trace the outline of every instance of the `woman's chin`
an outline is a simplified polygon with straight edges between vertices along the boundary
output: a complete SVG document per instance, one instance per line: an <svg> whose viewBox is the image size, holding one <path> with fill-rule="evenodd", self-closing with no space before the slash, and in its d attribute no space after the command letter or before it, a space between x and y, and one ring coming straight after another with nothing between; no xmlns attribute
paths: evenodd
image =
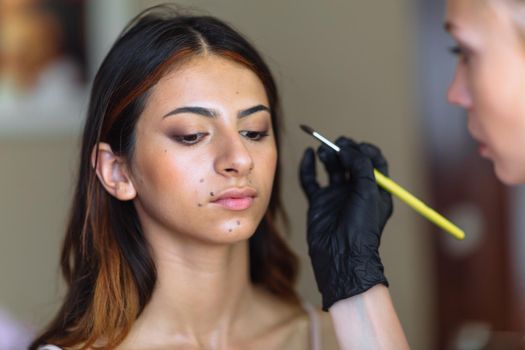
<svg viewBox="0 0 525 350"><path fill-rule="evenodd" d="M500 181L506 185L511 186L516 185L525 184L525 169L517 169L516 165L505 166L497 162L494 162L494 170L497 177Z"/></svg>
<svg viewBox="0 0 525 350"><path fill-rule="evenodd" d="M203 232L207 232L206 236L201 236L201 238L209 243L220 244L233 244L242 241L248 240L255 232L256 226L246 222L246 220L232 220L220 224Z"/></svg>

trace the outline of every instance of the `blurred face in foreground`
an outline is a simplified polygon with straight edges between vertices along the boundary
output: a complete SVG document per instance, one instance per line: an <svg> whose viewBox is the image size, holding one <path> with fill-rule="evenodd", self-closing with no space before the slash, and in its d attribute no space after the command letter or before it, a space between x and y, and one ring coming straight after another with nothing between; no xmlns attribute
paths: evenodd
<svg viewBox="0 0 525 350"><path fill-rule="evenodd" d="M213 55L196 57L176 68L159 81L155 87L137 124L135 149L131 162L130 172L136 192L135 203L144 231L164 232L178 239L198 241L209 244L231 243L248 238L253 234L266 211L269 203L277 160L277 153L268 101L264 87L255 73L238 63Z"/></svg>
<svg viewBox="0 0 525 350"><path fill-rule="evenodd" d="M458 56L457 70L448 91L448 102L464 107L468 114L468 128L471 134L479 143L479 153L493 162L496 174L500 180L508 184L525 183L525 41L515 18L521 16L525 21L525 5L510 4L512 0L448 0L445 27L458 44L453 50Z"/></svg>

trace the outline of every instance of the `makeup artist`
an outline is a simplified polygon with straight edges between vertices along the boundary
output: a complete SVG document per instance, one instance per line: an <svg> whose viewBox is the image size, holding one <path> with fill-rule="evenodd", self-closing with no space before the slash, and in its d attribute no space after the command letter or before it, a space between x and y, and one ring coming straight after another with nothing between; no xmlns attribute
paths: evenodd
<svg viewBox="0 0 525 350"><path fill-rule="evenodd" d="M445 22L445 28L458 44L452 51L458 58L455 76L448 90L448 99L450 103L463 107L468 113L467 121L469 131L479 144L480 155L492 161L496 175L504 184L525 184L525 100L524 96L525 86L525 1L519 0L448 0Z"/></svg>
<svg viewBox="0 0 525 350"><path fill-rule="evenodd" d="M117 40L100 67L93 84L83 138L77 183L61 258L61 266L68 290L57 316L31 345L30 350L83 349L334 349L340 347L344 349L406 349L406 341L390 300L377 250L382 229L392 210L391 198L379 190L373 181L372 164L386 173L386 164L376 148L340 139L341 159L322 149L318 152L329 172L332 184L321 189L315 181L313 151L307 151L302 167L302 181L310 201L308 240L326 313L301 303L294 287L297 274L297 260L274 223L281 209L279 170L279 97L271 72L256 50L238 33L216 18L178 15L171 7L159 6L140 14Z"/></svg>
<svg viewBox="0 0 525 350"><path fill-rule="evenodd" d="M510 185L525 184L525 99L523 95L525 88L525 0L447 0L445 28L458 44L452 51L458 58L456 73L448 91L448 102L465 108L468 113L467 122L470 133L479 143L480 155L492 161L496 175L503 182ZM348 194L337 188L343 177L342 167L353 172L343 151L338 160L335 152L325 146L321 146L318 152L330 175L330 186L321 190L314 180L313 151L309 150L305 154L301 170L303 187L310 200L309 225L309 248L318 284L323 296L325 309L331 305L330 312L338 312L339 305L346 304L350 306L355 297L344 299L344 295L353 295L353 288L342 289L330 287L334 285L346 285L338 283L341 278L353 281L357 273L346 274L355 264L346 263L354 258L354 252L352 239L359 241L358 225L347 229L348 234L337 236L327 235L326 232L343 232L344 224L336 219L349 217L352 213L361 219L367 216L358 214L360 209L372 216L366 222L365 228L371 230L379 238L384 221L388 215L386 198L372 207L355 203ZM362 289L366 289L371 284L378 283L377 290L384 282L378 254L370 253L372 270L377 271L369 276L378 276L371 281L366 277ZM368 153L374 166L380 169L381 161L374 161L373 149L366 145L356 145L351 142L347 145L353 149L355 154L347 158L358 157L356 149L361 149L361 153ZM370 171L364 171L359 181L364 182ZM365 168L370 166L366 160L359 161ZM356 183L351 187L356 189L366 187ZM341 264L330 264L338 258ZM363 246L376 247L375 242ZM340 140L340 146L348 141ZM368 292L361 295L365 300ZM343 300L333 304L333 300ZM343 214L345 205L348 211ZM375 227L368 224L376 223Z"/></svg>

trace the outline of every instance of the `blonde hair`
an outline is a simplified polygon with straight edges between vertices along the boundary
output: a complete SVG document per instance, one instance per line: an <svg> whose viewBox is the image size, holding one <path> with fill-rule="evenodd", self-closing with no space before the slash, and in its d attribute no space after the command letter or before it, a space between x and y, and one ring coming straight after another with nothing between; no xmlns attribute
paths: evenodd
<svg viewBox="0 0 525 350"><path fill-rule="evenodd" d="M500 2L504 2L506 6L509 6L509 13L511 17L515 24L520 36L523 40L525 46L525 0L486 0L490 3Z"/></svg>

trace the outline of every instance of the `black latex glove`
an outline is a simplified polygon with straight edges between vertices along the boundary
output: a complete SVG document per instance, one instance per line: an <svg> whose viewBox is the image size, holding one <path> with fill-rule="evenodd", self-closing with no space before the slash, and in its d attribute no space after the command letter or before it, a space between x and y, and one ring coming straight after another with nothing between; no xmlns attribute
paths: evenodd
<svg viewBox="0 0 525 350"><path fill-rule="evenodd" d="M328 173L329 185L321 188L316 179L315 160L314 151L310 148L305 151L300 167L300 178L302 187L309 201L307 220L307 238L311 260L317 284L323 298L323 310L327 311L335 302L361 293L378 284L388 285L383 266L378 252L382 231L393 210L391 195L376 185L373 168L388 176L388 166L379 149L372 145L364 143L358 144L347 138L341 137L335 142L341 149L339 153L324 145L319 147L318 154Z"/></svg>

